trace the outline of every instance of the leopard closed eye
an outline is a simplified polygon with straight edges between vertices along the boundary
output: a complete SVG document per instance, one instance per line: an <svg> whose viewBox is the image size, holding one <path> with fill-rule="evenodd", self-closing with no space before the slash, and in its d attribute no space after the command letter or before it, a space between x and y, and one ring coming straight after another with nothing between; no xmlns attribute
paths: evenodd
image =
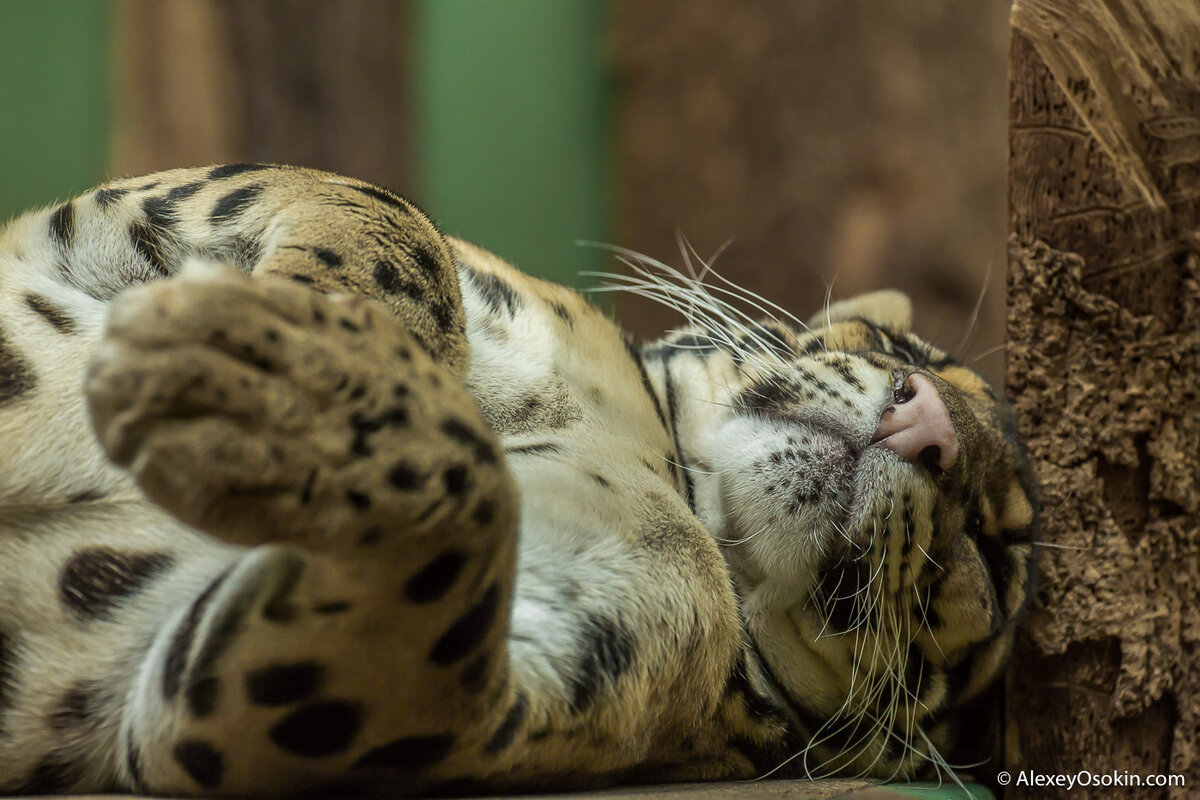
<svg viewBox="0 0 1200 800"><path fill-rule="evenodd" d="M1036 500L1030 471L1004 400L975 373L912 334L908 299L885 291L833 304L805 323L761 301L764 319L750 319L697 281L650 262L619 283L689 312L690 326L640 346L575 292L521 273L492 254L444 235L410 201L362 181L300 168L238 163L121 180L7 224L0 245L0 791L271 795L339 789L409 793L591 787L621 782L848 774L903 779L949 773L974 734L961 724L1001 673L1031 588Z"/></svg>

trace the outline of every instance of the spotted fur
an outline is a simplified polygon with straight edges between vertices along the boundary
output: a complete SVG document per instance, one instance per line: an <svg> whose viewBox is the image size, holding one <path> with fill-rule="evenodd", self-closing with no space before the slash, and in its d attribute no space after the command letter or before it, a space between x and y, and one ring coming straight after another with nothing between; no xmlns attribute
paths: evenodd
<svg viewBox="0 0 1200 800"><path fill-rule="evenodd" d="M693 325L641 348L576 293L522 274L488 252L442 235L413 204L377 186L310 170L242 163L122 180L8 224L0 239L0 791L255 795L354 789L417 793L597 786L616 782L844 773L904 778L938 772L971 736L958 722L995 685L1030 590L1036 503L1005 403L972 372L910 334L906 299L883 293L832 306L807 325L775 313L762 322L745 317L698 281L647 268L629 286L689 312ZM914 374L933 382L962 451L953 467L899 457L871 437Z"/></svg>

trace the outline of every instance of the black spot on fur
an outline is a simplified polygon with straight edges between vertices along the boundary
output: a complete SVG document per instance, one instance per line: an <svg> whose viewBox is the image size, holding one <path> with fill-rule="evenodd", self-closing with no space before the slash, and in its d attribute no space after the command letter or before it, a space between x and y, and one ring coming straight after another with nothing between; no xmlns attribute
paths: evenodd
<svg viewBox="0 0 1200 800"><path fill-rule="evenodd" d="M274 706L290 704L306 699L317 691L325 680L325 668L314 662L303 662L292 664L271 666L254 670L246 674L246 692L252 703L265 706Z"/></svg>
<svg viewBox="0 0 1200 800"><path fill-rule="evenodd" d="M165 699L172 700L181 688L183 673L196 631L198 625L208 604L217 590L228 576L231 570L227 569L213 580L194 600L186 615L176 629L164 660L163 691Z"/></svg>
<svg viewBox="0 0 1200 800"><path fill-rule="evenodd" d="M395 406L381 412L378 416L372 417L358 411L353 412L349 419L349 424L354 434L354 438L351 444L351 454L362 456L370 455L374 452L369 441L372 435L385 428L397 428L408 424L409 418L408 412L403 406ZM344 387L339 386L338 390Z"/></svg>
<svg viewBox="0 0 1200 800"><path fill-rule="evenodd" d="M234 190L220 198L214 206L210 214L210 220L214 223L228 221L240 215L252 203L257 199L264 189L264 184L252 184Z"/></svg>
<svg viewBox="0 0 1200 800"><path fill-rule="evenodd" d="M427 308L433 317L438 330L445 331L451 330L456 320L457 307L449 303L437 301L427 301Z"/></svg>
<svg viewBox="0 0 1200 800"><path fill-rule="evenodd" d="M506 449L507 455L540 454L549 454L561 452L561 448L555 443L544 442L518 446Z"/></svg>
<svg viewBox="0 0 1200 800"><path fill-rule="evenodd" d="M77 330L76 321L44 297L33 293L27 293L24 298L28 307L43 318L58 331L65 334L74 334Z"/></svg>
<svg viewBox="0 0 1200 800"><path fill-rule="evenodd" d="M98 680L80 682L64 693L53 712L49 715L49 725L56 730L65 730L87 725L102 707L106 698L102 684Z"/></svg>
<svg viewBox="0 0 1200 800"><path fill-rule="evenodd" d="M445 276L450 266L448 259L443 255L444 251L438 251L432 244L418 241L403 247L404 253L414 266L430 280L436 283L445 280Z"/></svg>
<svg viewBox="0 0 1200 800"><path fill-rule="evenodd" d="M375 283L386 292L394 295L403 293L404 284L398 271L392 263L384 258L376 261L373 272Z"/></svg>
<svg viewBox="0 0 1200 800"><path fill-rule="evenodd" d="M848 632L865 619L865 605L858 600L863 596L862 588L870 578L869 571L865 571L860 560L849 562L840 562L825 570L821 577L820 603L834 629L839 632Z"/></svg>
<svg viewBox="0 0 1200 800"><path fill-rule="evenodd" d="M726 683L725 694L732 696L741 696L745 702L747 713L759 723L778 723L782 721L780 713L770 701L755 691L750 682L745 652L740 652Z"/></svg>
<svg viewBox="0 0 1200 800"><path fill-rule="evenodd" d="M913 617L922 619L925 628L932 631L936 631L942 627L943 622L940 615L932 604L932 600L928 600L923 604L912 606ZM934 585L930 587L930 595L934 594L933 589Z"/></svg>
<svg viewBox="0 0 1200 800"><path fill-rule="evenodd" d="M313 612L317 614L326 615L332 615L346 612L351 608L351 604L347 601L326 601L313 606Z"/></svg>
<svg viewBox="0 0 1200 800"><path fill-rule="evenodd" d="M742 392L737 401L738 407L745 411L765 416L769 416L794 399L800 388L796 382L774 376L769 379L765 379L754 384ZM824 385L813 375L809 374L811 384L819 388Z"/></svg>
<svg viewBox="0 0 1200 800"><path fill-rule="evenodd" d="M583 654L574 674L569 677L572 688L571 709L576 712L586 709L595 699L604 683L614 681L632 666L635 653L634 641L631 635L617 620L589 615L585 637L581 644Z"/></svg>
<svg viewBox="0 0 1200 800"><path fill-rule="evenodd" d="M460 419L452 417L443 421L440 426L441 431L459 443L471 446L474 450L477 458L487 463L496 463L496 453L491 444Z"/></svg>
<svg viewBox="0 0 1200 800"><path fill-rule="evenodd" d="M436 642L430 653L430 660L441 666L448 666L468 655L482 644L490 630L495 619L499 603L499 587L494 581L488 588L479 602L462 615Z"/></svg>
<svg viewBox="0 0 1200 800"><path fill-rule="evenodd" d="M12 637L4 631L0 629L0 712L12 704L12 698L17 673L16 662Z"/></svg>
<svg viewBox="0 0 1200 800"><path fill-rule="evenodd" d="M372 526L361 533L357 540L357 544L361 546L372 546L376 544L381 540L384 530L378 526Z"/></svg>
<svg viewBox="0 0 1200 800"><path fill-rule="evenodd" d="M677 421L678 415L678 396L670 368L670 361L679 351L671 350L663 358L666 411L668 423L663 426L671 435L674 445L674 453L669 452L663 457L674 482L678 484L682 481L685 499L690 510L695 511L695 500L694 483L691 471L679 469L678 457L674 455L681 451ZM654 394L648 384L646 389Z"/></svg>
<svg viewBox="0 0 1200 800"><path fill-rule="evenodd" d="M517 292L506 282L495 274L481 272L468 268L466 273L470 281L494 313L504 313L511 319L523 305Z"/></svg>
<svg viewBox="0 0 1200 800"><path fill-rule="evenodd" d="M313 468L306 478L304 483L301 487L299 498L301 504L306 505L312 500L313 490L317 476L317 471Z"/></svg>
<svg viewBox="0 0 1200 800"><path fill-rule="evenodd" d="M193 182L173 187L164 195L157 197L148 197L143 201L142 206L147 218L147 222L153 227L163 229L168 228L177 222L176 207L179 202L194 195L203 188L206 184L202 182Z"/></svg>
<svg viewBox="0 0 1200 800"><path fill-rule="evenodd" d="M406 462L397 462L392 468L388 474L389 483L397 489L406 491L418 488L424 484L425 480L417 468Z"/></svg>
<svg viewBox="0 0 1200 800"><path fill-rule="evenodd" d="M451 495L460 495L466 490L469 480L469 471L465 464L457 464L447 468L443 472L443 484L447 492Z"/></svg>
<svg viewBox="0 0 1200 800"><path fill-rule="evenodd" d="M207 177L210 180L217 180L249 172L270 169L270 165L254 163L234 163L215 167L208 172Z"/></svg>
<svg viewBox="0 0 1200 800"><path fill-rule="evenodd" d="M369 185L345 185L346 188L355 190L374 198L390 206L407 214L411 213L410 208L396 195L391 192L381 188Z"/></svg>
<svg viewBox="0 0 1200 800"><path fill-rule="evenodd" d="M443 760L449 753L455 742L454 736L449 734L409 737L396 740L369 751L354 763L354 769L383 769L408 772L417 772L430 768Z"/></svg>
<svg viewBox="0 0 1200 800"><path fill-rule="evenodd" d="M485 527L493 521L495 514L495 506L493 501L488 498L483 498L477 504L472 512L472 518L477 525L481 527Z"/></svg>
<svg viewBox="0 0 1200 800"><path fill-rule="evenodd" d="M40 761L24 785L16 789L16 794L23 795L60 794L70 791L82 775L82 763L62 753L50 753Z"/></svg>
<svg viewBox="0 0 1200 800"><path fill-rule="evenodd" d="M108 188L97 190L94 195L94 199L97 205L101 208L106 208L114 204L127 194L129 190L124 188Z"/></svg>
<svg viewBox="0 0 1200 800"><path fill-rule="evenodd" d="M666 346L675 350L683 350L693 355L708 355L714 353L719 349L716 343L710 336L693 333L682 333L672 338Z"/></svg>
<svg viewBox="0 0 1200 800"><path fill-rule="evenodd" d="M539 410L544 402L541 394L536 391L534 391L524 397L519 407L514 410L509 420L509 424L514 425L521 425L527 423Z"/></svg>
<svg viewBox="0 0 1200 800"><path fill-rule="evenodd" d="M159 277L166 277L169 273L164 260L162 244L159 235L153 227L146 222L138 220L132 223L129 228L129 237L134 247L149 266L153 273Z"/></svg>
<svg viewBox="0 0 1200 800"><path fill-rule="evenodd" d="M933 668L929 665L921 648L916 642L910 642L908 649L903 678L903 684L907 691L912 697L920 699L921 682L933 672Z"/></svg>
<svg viewBox="0 0 1200 800"><path fill-rule="evenodd" d="M736 751L752 764L755 771L761 773L778 766L786 756L778 744L771 742L760 744L745 736L732 736L727 741L727 747L731 750ZM787 777L791 777L790 773Z"/></svg>
<svg viewBox="0 0 1200 800"><path fill-rule="evenodd" d="M628 355L635 365L639 373L644 391L651 401L658 419L664 430L669 430L666 416L657 394L653 388L641 352L631 339L625 338L623 342Z"/></svg>
<svg viewBox="0 0 1200 800"><path fill-rule="evenodd" d="M995 594L996 606L1003 613L1006 601L1008 589L1014 570L1013 562L1008 553L1007 546L1001 539L986 533L982 533L973 540L987 568L993 590Z"/></svg>
<svg viewBox="0 0 1200 800"><path fill-rule="evenodd" d="M220 690L219 680L213 676L205 676L188 684L184 692L185 698L192 715L197 718L207 717L215 710Z"/></svg>
<svg viewBox="0 0 1200 800"><path fill-rule="evenodd" d="M145 788L141 768L142 755L133 738L132 729L127 729L125 739L125 763L127 776L133 791L140 793Z"/></svg>
<svg viewBox="0 0 1200 800"><path fill-rule="evenodd" d="M407 599L415 603L426 603L438 600L448 592L459 576L467 560L464 553L454 550L448 550L435 557L407 581L404 591Z"/></svg>
<svg viewBox="0 0 1200 800"><path fill-rule="evenodd" d="M611 488L611 483L598 473L589 473L589 477L591 478L599 485L603 488L607 489Z"/></svg>
<svg viewBox="0 0 1200 800"><path fill-rule="evenodd" d="M49 225L49 234L52 241L62 249L66 249L71 246L75 232L75 220L74 205L72 201L68 201L57 208L51 215Z"/></svg>
<svg viewBox="0 0 1200 800"><path fill-rule="evenodd" d="M174 758L187 774L199 785L207 789L215 788L220 784L223 773L223 760L221 754L209 743L194 739L182 741L176 744L173 750Z"/></svg>
<svg viewBox="0 0 1200 800"><path fill-rule="evenodd" d="M170 568L174 561L167 555L155 553L126 553L107 548L93 548L76 553L64 567L59 579L59 598L68 610L83 619L107 619L122 602L142 589L151 579Z"/></svg>
<svg viewBox="0 0 1200 800"><path fill-rule="evenodd" d="M342 266L343 260L341 256L337 253L328 249L322 248L315 248L313 252L316 257L327 266L331 268L337 268Z"/></svg>
<svg viewBox="0 0 1200 800"><path fill-rule="evenodd" d="M469 693L476 694L486 688L488 676L488 669L490 662L490 656L489 652L483 652L474 658L463 670L459 677L459 685Z"/></svg>
<svg viewBox="0 0 1200 800"><path fill-rule="evenodd" d="M356 510L362 511L369 510L373 504L368 494L354 490L347 490L346 497L349 503L354 506Z"/></svg>
<svg viewBox="0 0 1200 800"><path fill-rule="evenodd" d="M326 700L302 707L275 724L269 731L269 737L276 746L293 755L312 758L326 757L343 752L350 746L362 725L362 710L358 704L342 700Z"/></svg>
<svg viewBox="0 0 1200 800"><path fill-rule="evenodd" d="M21 396L31 391L36 386L36 379L28 363L24 358L14 351L9 349L4 336L0 332L0 406Z"/></svg>
<svg viewBox="0 0 1200 800"><path fill-rule="evenodd" d="M506 714L505 718L484 747L486 753L494 755L506 749L511 743L524 721L527 710L527 699L524 694L519 693L515 701Z"/></svg>
<svg viewBox="0 0 1200 800"><path fill-rule="evenodd" d="M301 274L290 274L288 277L295 282L305 285L309 285L310 286L316 284L313 278L309 276Z"/></svg>
<svg viewBox="0 0 1200 800"><path fill-rule="evenodd" d="M564 304L551 300L550 305L554 313L570 328L574 328L574 321L572 315Z"/></svg>

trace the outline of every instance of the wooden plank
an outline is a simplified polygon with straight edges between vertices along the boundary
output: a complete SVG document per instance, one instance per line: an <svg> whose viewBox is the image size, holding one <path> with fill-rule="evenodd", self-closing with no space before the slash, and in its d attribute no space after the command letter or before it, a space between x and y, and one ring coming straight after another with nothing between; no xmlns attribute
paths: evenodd
<svg viewBox="0 0 1200 800"><path fill-rule="evenodd" d="M1200 6L1189 0L1017 0L1012 16L1009 197L1010 242L1008 386L1044 490L1042 574L1029 637L1018 647L1008 693L1007 768L1053 775L1079 772L1186 775L1189 787L1135 789L1130 796L1186 798L1200 780L1200 461L1200 315L1200 237ZM1014 797L1110 797L1114 788L1050 789L1013 784Z"/></svg>
<svg viewBox="0 0 1200 800"><path fill-rule="evenodd" d="M269 161L305 165L348 174L402 190L409 188L412 127L408 99L407 6L384 0L261 0L251 3L210 0L164 3L153 0L121 0L118 6L119 125L113 166L116 173L137 174L166 168L235 161Z"/></svg>

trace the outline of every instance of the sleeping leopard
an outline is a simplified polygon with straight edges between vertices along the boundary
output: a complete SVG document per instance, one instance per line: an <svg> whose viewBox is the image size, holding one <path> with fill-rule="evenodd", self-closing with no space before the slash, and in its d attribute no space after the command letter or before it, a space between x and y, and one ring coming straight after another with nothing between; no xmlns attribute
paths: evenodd
<svg viewBox="0 0 1200 800"><path fill-rule="evenodd" d="M67 202L14 219L0 234L0 792L124 792L177 796L376 791L407 794L583 788L626 782L839 775L902 779L951 774L981 734L980 704L993 697L1031 588L1036 502L1031 474L1004 400L973 371L912 334L908 299L886 291L832 304L805 323L760 300L749 316L701 276L644 268L626 284L687 312L690 324L642 346L574 291L524 274L485 250L445 235L411 202L372 184L308 169L241 163L116 181Z"/></svg>

